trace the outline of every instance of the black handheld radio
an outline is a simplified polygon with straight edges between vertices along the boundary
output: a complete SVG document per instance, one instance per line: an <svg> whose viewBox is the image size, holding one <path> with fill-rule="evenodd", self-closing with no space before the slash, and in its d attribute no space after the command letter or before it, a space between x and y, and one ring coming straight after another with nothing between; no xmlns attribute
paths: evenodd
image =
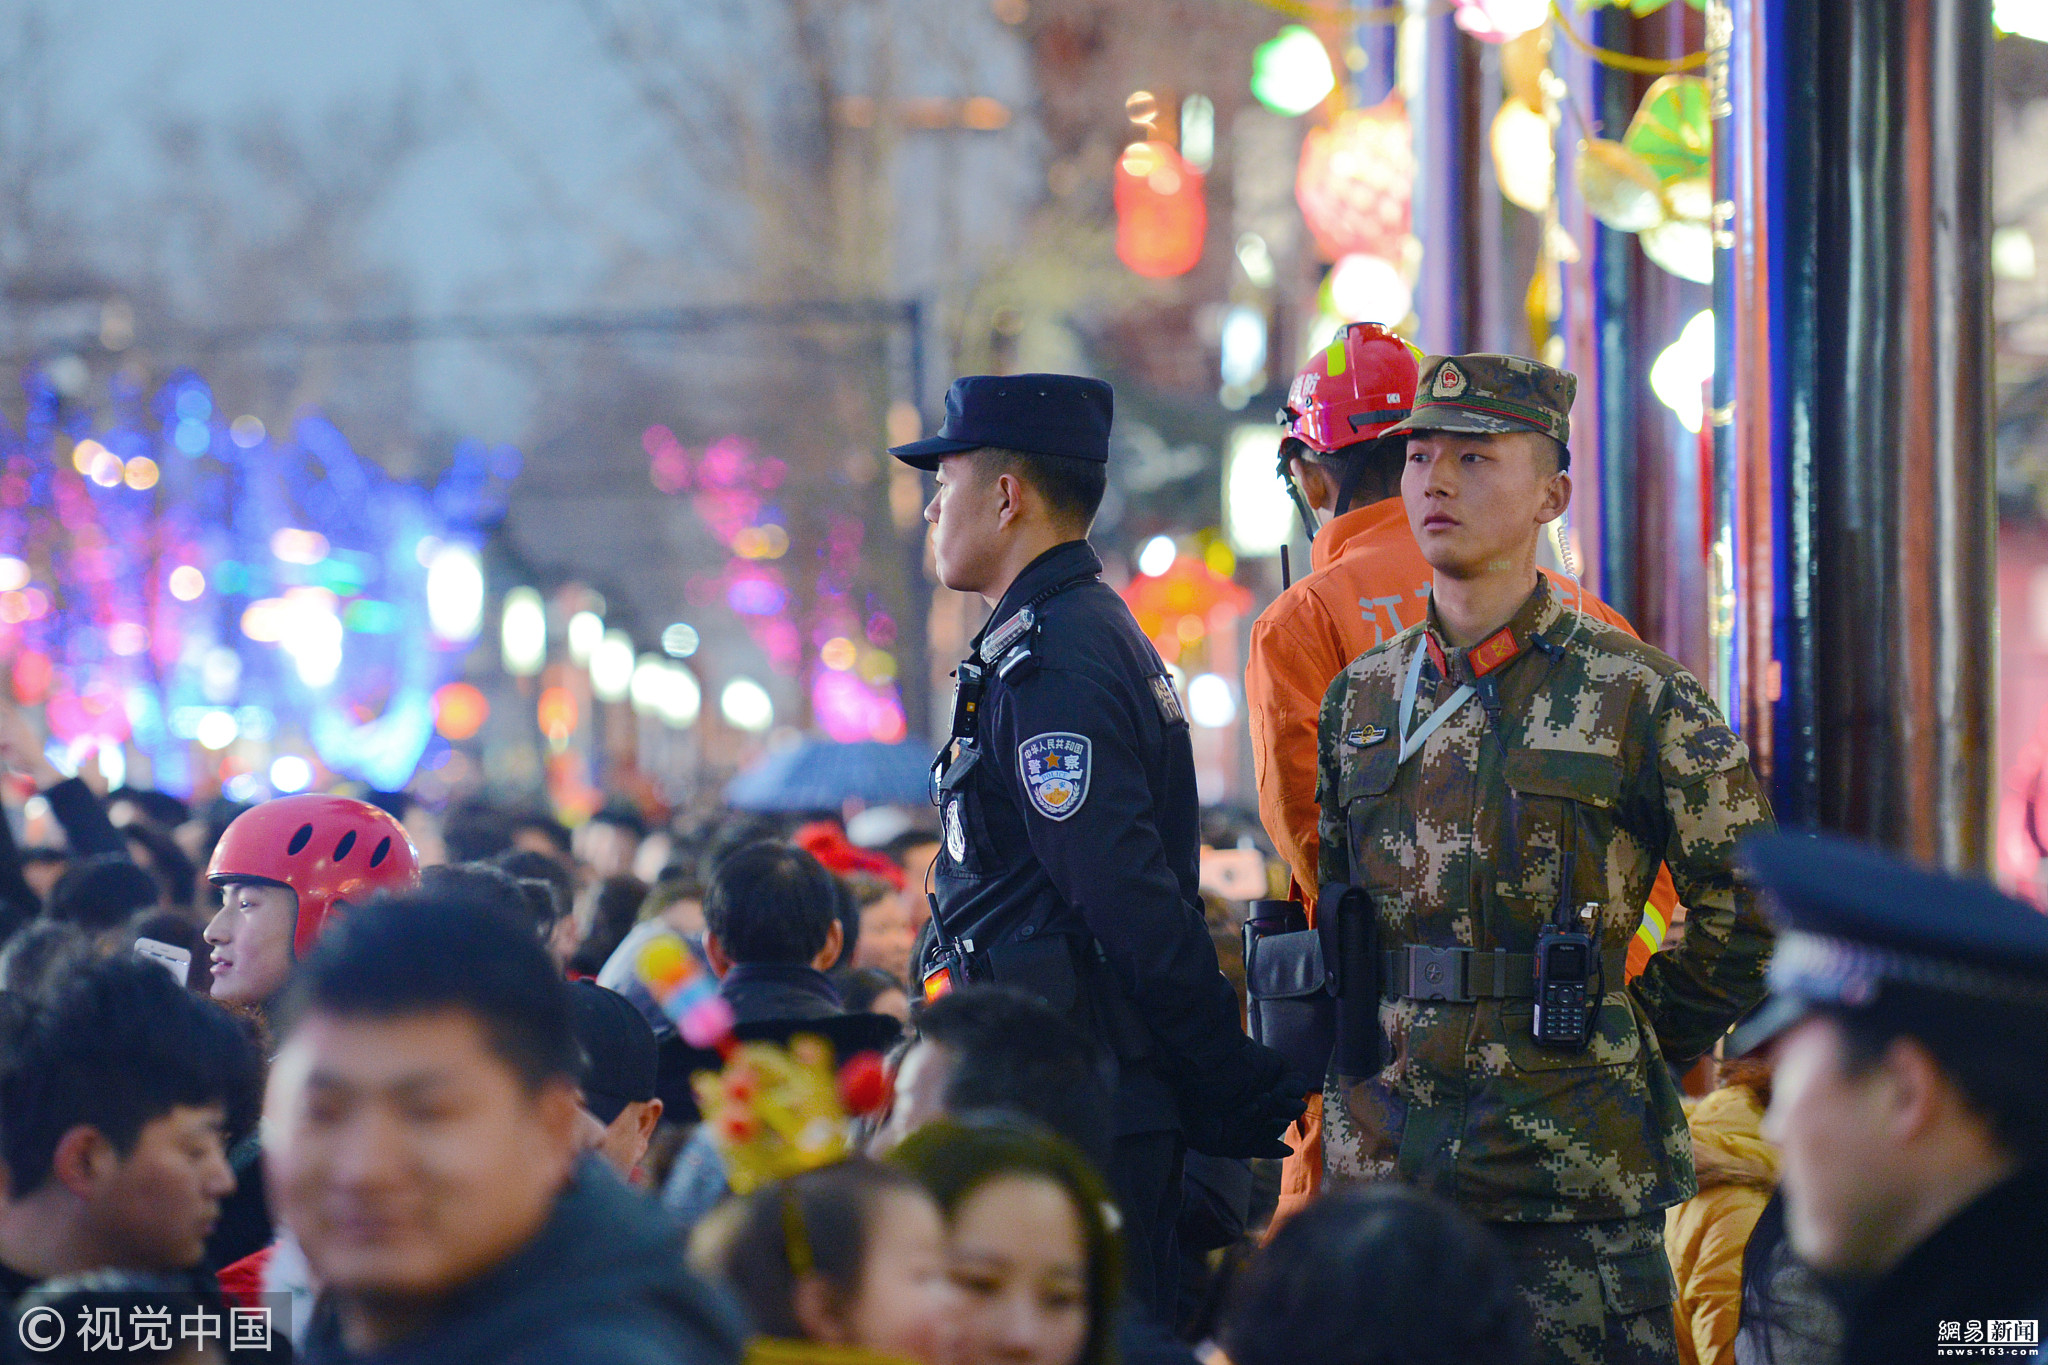
<svg viewBox="0 0 2048 1365"><path fill-rule="evenodd" d="M1581 1051L1589 1044L1593 1009L1589 986L1598 967L1591 935L1547 924L1539 931L1535 953L1535 1003L1533 1034L1538 1046L1567 1051Z"/></svg>
<svg viewBox="0 0 2048 1365"><path fill-rule="evenodd" d="M1592 982L1602 969L1595 941L1590 932L1597 908L1589 902L1574 916L1571 903L1573 857L1568 850L1562 860L1559 899L1550 921L1539 928L1534 955L1535 1005L1532 1028L1534 1041L1541 1047L1563 1051L1582 1051L1588 1046L1599 999Z"/></svg>

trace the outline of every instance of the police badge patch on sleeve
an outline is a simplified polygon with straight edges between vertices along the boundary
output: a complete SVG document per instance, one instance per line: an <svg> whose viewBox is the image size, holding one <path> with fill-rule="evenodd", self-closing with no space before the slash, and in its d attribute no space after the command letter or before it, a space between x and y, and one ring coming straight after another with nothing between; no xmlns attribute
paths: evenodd
<svg viewBox="0 0 2048 1365"><path fill-rule="evenodd" d="M1087 737L1069 732L1051 732L1030 738L1018 746L1019 774L1031 804L1046 818L1062 822L1079 810L1086 799L1090 772L1091 742Z"/></svg>
<svg viewBox="0 0 2048 1365"><path fill-rule="evenodd" d="M957 797L946 804L944 816L944 830L947 853L954 865L965 865L966 842L961 813L961 799Z"/></svg>
<svg viewBox="0 0 2048 1365"><path fill-rule="evenodd" d="M1186 718L1177 691L1171 678L1165 675L1153 675L1148 679L1163 722L1168 725L1186 725Z"/></svg>

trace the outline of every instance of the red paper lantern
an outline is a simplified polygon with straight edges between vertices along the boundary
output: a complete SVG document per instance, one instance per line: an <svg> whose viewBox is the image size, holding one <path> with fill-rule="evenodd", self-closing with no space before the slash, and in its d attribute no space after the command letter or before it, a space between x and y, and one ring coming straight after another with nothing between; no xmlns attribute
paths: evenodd
<svg viewBox="0 0 2048 1365"><path fill-rule="evenodd" d="M471 684L457 681L446 684L433 694L433 704L436 730L446 739L459 742L474 737L488 718L490 710L489 702L482 692Z"/></svg>
<svg viewBox="0 0 2048 1365"><path fill-rule="evenodd" d="M1157 638L1190 617L1199 625L1221 606L1242 615L1250 611L1255 602L1249 590L1209 568L1203 560L1184 554L1162 575L1135 577L1122 591L1122 596L1148 637Z"/></svg>
<svg viewBox="0 0 2048 1365"><path fill-rule="evenodd" d="M537 702L537 721L542 733L550 739L559 742L566 741L579 724L579 708L575 697L566 687L552 686L543 690Z"/></svg>
<svg viewBox="0 0 2048 1365"><path fill-rule="evenodd" d="M1113 192L1117 223L1116 248L1119 258L1134 272L1147 278L1166 278L1188 273L1201 259L1207 227L1204 180L1167 142L1149 141L1129 145L1117 164Z"/></svg>
<svg viewBox="0 0 2048 1365"><path fill-rule="evenodd" d="M1411 229L1411 198L1415 171L1409 120L1398 92L1371 109L1347 111L1329 125L1310 131L1304 143L1297 178L1297 201L1321 254L1332 262L1351 254L1366 254L1398 262Z"/></svg>

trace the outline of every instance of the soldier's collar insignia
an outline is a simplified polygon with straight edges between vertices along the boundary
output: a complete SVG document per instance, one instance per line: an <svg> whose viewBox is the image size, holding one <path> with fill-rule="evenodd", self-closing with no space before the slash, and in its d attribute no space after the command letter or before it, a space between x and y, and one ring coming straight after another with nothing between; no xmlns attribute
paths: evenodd
<svg viewBox="0 0 2048 1365"><path fill-rule="evenodd" d="M1505 627L1469 651L1468 658L1475 677L1483 677L1517 657L1522 649L1510 627Z"/></svg>
<svg viewBox="0 0 2048 1365"><path fill-rule="evenodd" d="M1390 732L1385 727L1375 726L1367 726L1351 730L1345 736L1345 743L1351 747L1358 748L1372 747L1387 739Z"/></svg>
<svg viewBox="0 0 2048 1365"><path fill-rule="evenodd" d="M1449 661L1440 644L1433 628L1425 633L1424 640L1428 660L1435 670L1436 677L1449 678Z"/></svg>

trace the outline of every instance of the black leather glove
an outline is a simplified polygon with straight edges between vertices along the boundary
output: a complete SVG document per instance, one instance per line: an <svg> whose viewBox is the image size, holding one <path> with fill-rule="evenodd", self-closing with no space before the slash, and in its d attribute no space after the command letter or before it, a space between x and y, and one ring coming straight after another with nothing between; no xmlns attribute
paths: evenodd
<svg viewBox="0 0 2048 1365"><path fill-rule="evenodd" d="M1227 1107L1198 1109L1183 1105L1182 1120L1189 1147L1208 1156L1240 1159L1261 1158L1278 1159L1287 1157L1291 1150L1281 1136L1306 1110L1305 1096L1317 1087L1296 1073L1285 1071L1268 1086Z"/></svg>

